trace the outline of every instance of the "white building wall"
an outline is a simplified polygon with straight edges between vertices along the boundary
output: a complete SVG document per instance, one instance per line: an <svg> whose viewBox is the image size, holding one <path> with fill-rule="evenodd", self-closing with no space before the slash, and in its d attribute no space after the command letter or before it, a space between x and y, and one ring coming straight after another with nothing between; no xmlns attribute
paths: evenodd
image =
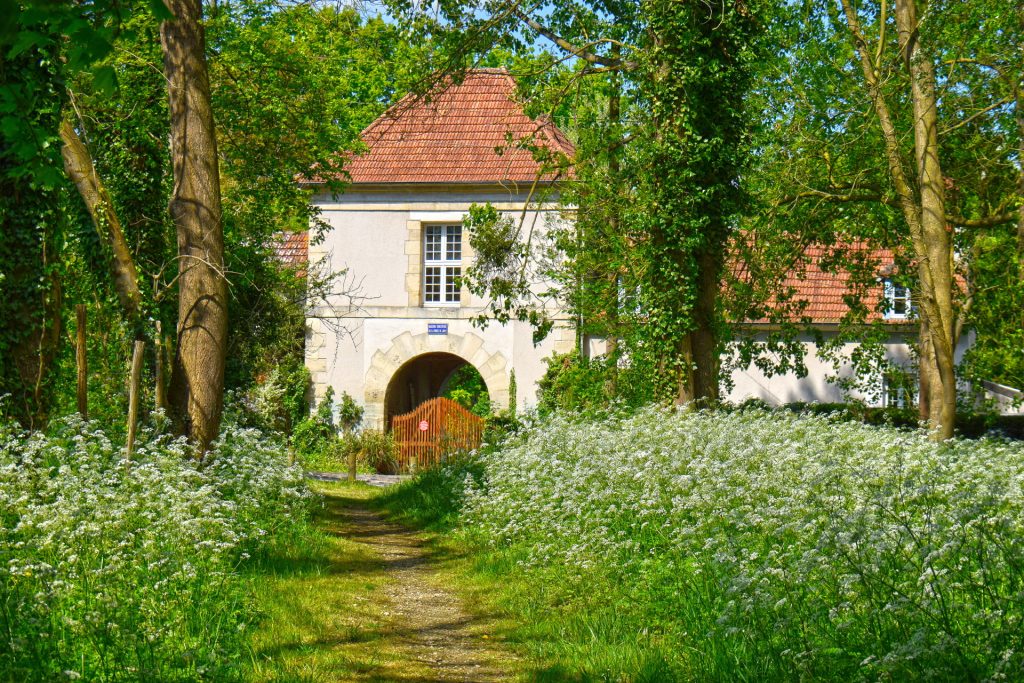
<svg viewBox="0 0 1024 683"><path fill-rule="evenodd" d="M838 384L828 380L834 377L849 379L853 374L853 366L848 360L858 345L854 343L844 343L837 357L846 360L837 364L818 355L818 345L813 335L805 334L797 337L804 349L804 361L808 375L799 377L793 372L768 376L753 364L733 371L730 376L733 386L724 397L727 401L738 404L750 399L760 399L771 405L799 402L817 402L822 403L841 402L852 398L873 406L881 406L881 378L866 378L875 382L875 391L852 390L847 395ZM915 329L908 328L905 334L895 334L884 343L884 357L895 365L908 368L914 364ZM968 334L961 339L955 354L955 360L958 364L973 341L973 334ZM825 340L834 333L825 332ZM865 378L860 378L863 385Z"/></svg>
<svg viewBox="0 0 1024 683"><path fill-rule="evenodd" d="M384 391L393 374L405 363L422 354L437 351L456 354L480 370L496 407L506 407L509 400L509 377L515 369L518 407L524 410L537 402L537 384L545 370L544 359L553 353L571 350L574 338L571 327L555 313L556 327L543 343L534 347L530 325L516 321L503 325L474 326L471 319L485 312L481 301L474 301L464 289L460 306L424 306L421 299L420 242L423 223L459 223L472 205L488 202L511 217L541 230L549 221L560 220L556 206L540 204L537 210L522 213L529 196L528 189L484 187L359 188L337 197L318 195L313 199L330 228L321 244L310 244L309 255L312 270L319 261L326 272L347 272L342 282L357 289L355 298L337 293L314 305L308 314L306 360L312 375L316 402L330 385L338 396L345 391L366 407L364 425L375 429L384 426ZM427 334L430 323L447 323L447 335ZM463 270L472 262L467 235L463 236Z"/></svg>

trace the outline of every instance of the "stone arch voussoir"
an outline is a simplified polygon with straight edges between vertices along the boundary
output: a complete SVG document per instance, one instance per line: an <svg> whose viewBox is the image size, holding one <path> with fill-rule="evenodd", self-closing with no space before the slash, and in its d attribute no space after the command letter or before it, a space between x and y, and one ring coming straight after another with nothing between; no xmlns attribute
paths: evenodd
<svg viewBox="0 0 1024 683"><path fill-rule="evenodd" d="M409 361L423 354L440 352L457 356L476 367L487 386L491 401L496 409L507 409L509 400L509 361L502 352L489 350L483 338L472 332L461 334L440 335L416 334L407 331L391 339L391 345L385 350L378 350L373 355L364 378L364 389L365 423L369 428L384 428L385 399L389 382L398 370Z"/></svg>

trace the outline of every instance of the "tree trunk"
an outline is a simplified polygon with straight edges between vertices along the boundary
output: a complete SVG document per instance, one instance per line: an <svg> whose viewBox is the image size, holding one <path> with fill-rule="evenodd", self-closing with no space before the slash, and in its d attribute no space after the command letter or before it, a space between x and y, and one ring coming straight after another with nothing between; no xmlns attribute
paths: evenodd
<svg viewBox="0 0 1024 683"><path fill-rule="evenodd" d="M926 321L935 371L929 378L931 427L934 439L943 440L953 435L955 416L956 392L955 366L953 362L952 267L952 245L945 218L944 182L938 158L937 113L934 66L920 51L916 11L913 0L896 0L896 20L901 49L911 81L911 98L914 116L915 178L907 178L900 137L881 88L879 74L861 29L859 18L851 0L842 0L842 6L884 140L887 165L900 208L907 225L918 269L918 293L919 315Z"/></svg>
<svg viewBox="0 0 1024 683"><path fill-rule="evenodd" d="M931 386L933 381L934 357L932 350L930 335L926 318L922 316L919 320L918 353L918 373L919 377L918 408L919 420L927 424L931 419Z"/></svg>
<svg viewBox="0 0 1024 683"><path fill-rule="evenodd" d="M694 364L691 334L686 334L676 345L676 356L675 360L677 364L676 397L675 401L676 405L690 404L698 397L695 392L695 382L693 368Z"/></svg>
<svg viewBox="0 0 1024 683"><path fill-rule="evenodd" d="M88 420L88 371L86 338L87 326L87 310L85 304L76 304L76 356L77 378L77 409L83 420Z"/></svg>
<svg viewBox="0 0 1024 683"><path fill-rule="evenodd" d="M725 247L712 239L712 244L707 246L699 253L696 261L699 270L697 282L697 294L694 306L694 320L696 327L691 334L694 368L694 394L697 399L706 403L716 403L719 398L719 389L718 378L720 359L716 329L716 310L721 282L722 256ZM723 230L711 230L715 234L722 234Z"/></svg>
<svg viewBox="0 0 1024 683"><path fill-rule="evenodd" d="M123 310L127 318L137 329L142 297L137 282L137 270L130 250L124 237L119 220L108 192L97 174L91 155L68 120L63 120L60 127L60 134L63 144L61 152L66 173L75 185L93 221L100 238L108 244L112 252L111 269L115 287Z"/></svg>
<svg viewBox="0 0 1024 683"><path fill-rule="evenodd" d="M608 108L608 118L617 136L610 144L608 166L609 178L615 191L610 205L609 228L614 238L621 231L618 200L618 190L621 174L621 167L619 155L621 112L621 80L616 72L611 78ZM620 293L621 275L617 266L609 276L610 284L610 293L607 314L607 324L608 336L606 344L606 360L608 364L608 372L605 390L609 398L616 398L619 392L618 376L620 311ZM611 52L613 58L620 58L621 47L617 44L613 44Z"/></svg>
<svg viewBox="0 0 1024 683"><path fill-rule="evenodd" d="M1018 85L1015 100L1015 116L1018 129L1018 148L1017 159L1018 167L1017 192L1020 199L1024 197L1024 85ZM1024 284L1024 198L1018 207L1017 234L1017 254L1018 278L1020 282Z"/></svg>
<svg viewBox="0 0 1024 683"><path fill-rule="evenodd" d="M918 190L920 199L920 240L915 240L915 249L925 288L923 294L927 301L923 310L928 317L928 323L941 389L941 404L938 410L938 423L932 425L937 439L944 440L953 436L956 413L956 376L954 358L954 335L952 259L952 240L946 219L945 184L938 156L938 124L935 69L933 61L921 52L915 0L896 0L896 22L905 63L911 78L911 100L913 105L915 154ZM932 406L933 416L937 407Z"/></svg>
<svg viewBox="0 0 1024 683"><path fill-rule="evenodd" d="M205 41L200 0L164 0L174 17L160 25L170 106L170 136L174 186L169 208L177 229L179 261L179 313L176 350L169 397L175 419L180 429L204 452L218 433L222 414L227 328L227 283L223 274L224 255L217 151L208 77L205 59Z"/></svg>

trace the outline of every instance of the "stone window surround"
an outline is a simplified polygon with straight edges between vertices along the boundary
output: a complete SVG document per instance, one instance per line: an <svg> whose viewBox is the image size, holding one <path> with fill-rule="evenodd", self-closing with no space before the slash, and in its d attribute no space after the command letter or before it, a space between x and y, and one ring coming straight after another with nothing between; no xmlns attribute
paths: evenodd
<svg viewBox="0 0 1024 683"><path fill-rule="evenodd" d="M407 221L407 231L405 247L405 253L407 257L407 265L405 287L407 294L407 306L412 307L424 307L423 292L423 224L442 224L461 223L467 211L418 211L410 213L410 217ZM457 305L450 304L444 305L431 304L427 307L455 308L472 306L470 291L464 286L460 294L461 302ZM471 262L474 254L464 231L462 242L462 251L463 273L465 273L466 264Z"/></svg>

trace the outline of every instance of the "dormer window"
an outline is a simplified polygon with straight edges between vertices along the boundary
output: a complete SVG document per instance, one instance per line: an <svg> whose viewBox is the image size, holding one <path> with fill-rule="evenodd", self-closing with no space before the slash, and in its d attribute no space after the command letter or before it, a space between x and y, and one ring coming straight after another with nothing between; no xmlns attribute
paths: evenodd
<svg viewBox="0 0 1024 683"><path fill-rule="evenodd" d="M424 279L423 293L425 305L441 305L456 306L460 304L461 294L459 280L461 276L462 252L462 224L432 225L424 226Z"/></svg>
<svg viewBox="0 0 1024 683"><path fill-rule="evenodd" d="M905 286L897 284L890 279L884 280L884 293L886 304L885 319L907 319L910 315L912 311L912 306L911 293L909 288Z"/></svg>

